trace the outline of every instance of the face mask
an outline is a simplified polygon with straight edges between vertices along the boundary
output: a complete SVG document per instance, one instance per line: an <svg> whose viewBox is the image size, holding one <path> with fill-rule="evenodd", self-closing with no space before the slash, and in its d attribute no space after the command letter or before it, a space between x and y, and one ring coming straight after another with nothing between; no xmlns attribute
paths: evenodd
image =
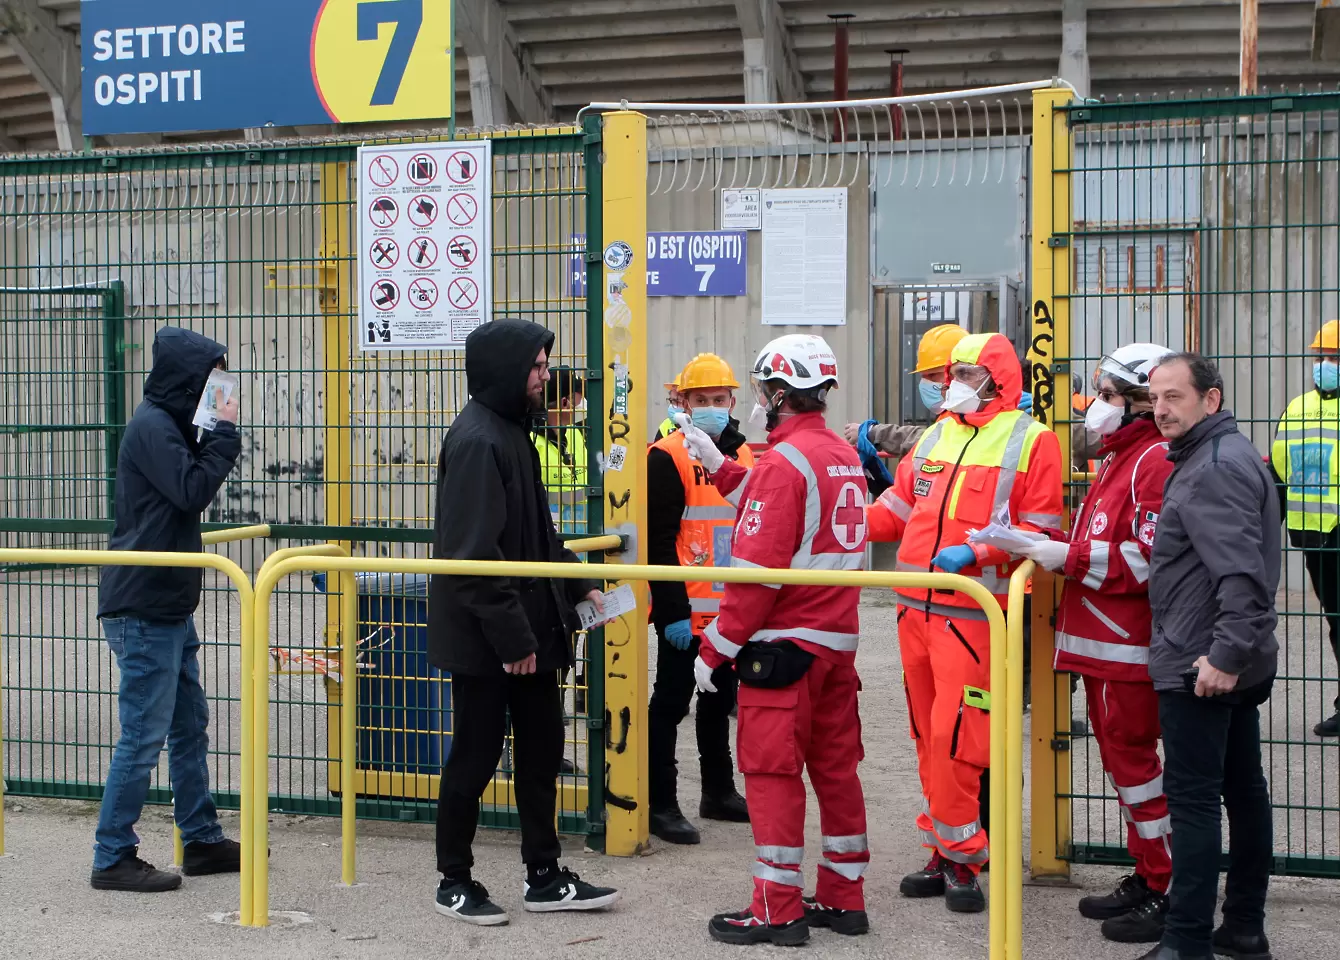
<svg viewBox="0 0 1340 960"><path fill-rule="evenodd" d="M758 429L767 430L768 414L768 409L761 404L755 402L748 419L750 424Z"/></svg>
<svg viewBox="0 0 1340 960"><path fill-rule="evenodd" d="M944 403L944 396L941 384L922 378L918 384L918 393L922 403L933 413L940 413Z"/></svg>
<svg viewBox="0 0 1340 960"><path fill-rule="evenodd" d="M731 411L725 408L711 407L700 407L692 410L692 420L694 425L709 435L715 438L720 436L728 424Z"/></svg>
<svg viewBox="0 0 1340 960"><path fill-rule="evenodd" d="M1320 361L1313 364L1313 380L1319 390L1329 393L1340 390L1340 365L1332 361Z"/></svg>
<svg viewBox="0 0 1340 960"><path fill-rule="evenodd" d="M958 413L973 413L980 409L982 402L978 395L986 381L975 388L959 380L953 380L950 385L944 399L943 409Z"/></svg>
<svg viewBox="0 0 1340 960"><path fill-rule="evenodd" d="M683 408L668 403L666 408L668 417L672 422L676 416L684 412Z"/></svg>
<svg viewBox="0 0 1340 960"><path fill-rule="evenodd" d="M1086 412L1085 421L1086 428L1101 436L1107 436L1119 428L1125 415L1124 405L1120 407L1109 403L1101 399L1094 399Z"/></svg>

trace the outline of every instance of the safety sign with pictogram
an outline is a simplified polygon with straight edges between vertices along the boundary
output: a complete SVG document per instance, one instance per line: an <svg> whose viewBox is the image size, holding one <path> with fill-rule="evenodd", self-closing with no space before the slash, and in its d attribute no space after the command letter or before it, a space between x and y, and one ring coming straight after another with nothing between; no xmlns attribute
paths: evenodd
<svg viewBox="0 0 1340 960"><path fill-rule="evenodd" d="M471 331L492 318L492 144L486 140L435 144L378 145L359 149L359 246L364 252L359 273L361 291L358 327L362 351L458 349Z"/></svg>

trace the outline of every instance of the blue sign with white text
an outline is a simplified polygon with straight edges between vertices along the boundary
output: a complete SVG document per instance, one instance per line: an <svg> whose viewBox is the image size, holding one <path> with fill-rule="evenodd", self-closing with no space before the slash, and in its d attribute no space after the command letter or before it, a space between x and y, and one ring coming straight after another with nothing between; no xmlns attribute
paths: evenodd
<svg viewBox="0 0 1340 960"><path fill-rule="evenodd" d="M656 297L731 297L747 295L747 231L689 231L685 232L649 232L645 263L648 296ZM578 298L586 296L586 273L582 253L572 256L567 295ZM584 236L573 236L574 250L585 250ZM635 254L632 269L639 267Z"/></svg>
<svg viewBox="0 0 1340 960"><path fill-rule="evenodd" d="M442 0L129 0L85 0L81 5L83 131L90 135L233 129L270 126L439 118L450 116L452 99L451 4Z"/></svg>

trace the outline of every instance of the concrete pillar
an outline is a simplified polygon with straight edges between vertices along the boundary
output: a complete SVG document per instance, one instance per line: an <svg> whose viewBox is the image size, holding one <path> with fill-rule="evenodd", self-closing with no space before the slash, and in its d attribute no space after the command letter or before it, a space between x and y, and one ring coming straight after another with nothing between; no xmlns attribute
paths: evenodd
<svg viewBox="0 0 1340 960"><path fill-rule="evenodd" d="M471 125L477 127L500 126L509 123L505 97L499 79L493 77L489 67L488 56L468 56L468 62L470 83Z"/></svg>
<svg viewBox="0 0 1340 960"><path fill-rule="evenodd" d="M1058 75L1075 87L1079 96L1087 98L1090 94L1090 71L1087 47L1087 0L1062 0L1062 49L1058 67Z"/></svg>
<svg viewBox="0 0 1340 960"><path fill-rule="evenodd" d="M763 38L751 39L745 38L743 42L744 64L744 80L745 102L750 103L765 103L776 102L777 98L775 85L768 61L768 47L767 40Z"/></svg>

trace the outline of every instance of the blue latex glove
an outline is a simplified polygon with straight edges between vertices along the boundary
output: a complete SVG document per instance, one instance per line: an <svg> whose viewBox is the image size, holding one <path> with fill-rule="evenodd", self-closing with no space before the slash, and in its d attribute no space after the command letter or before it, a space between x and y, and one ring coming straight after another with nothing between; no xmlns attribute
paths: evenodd
<svg viewBox="0 0 1340 960"><path fill-rule="evenodd" d="M691 620L685 619L670 624L665 628L663 636L676 650L686 651L691 647L693 636Z"/></svg>
<svg viewBox="0 0 1340 960"><path fill-rule="evenodd" d="M874 419L869 419L861 424L858 434L858 439L856 447L863 466L873 477L882 478L887 485L891 486L894 481L877 449L868 437L868 429L878 422Z"/></svg>
<svg viewBox="0 0 1340 960"><path fill-rule="evenodd" d="M1024 412L1031 412L1033 405L1033 399L1032 394L1028 392L1024 392L1021 396L1020 401L1018 405L1018 409Z"/></svg>
<svg viewBox="0 0 1340 960"><path fill-rule="evenodd" d="M966 544L943 548L933 559L933 565L951 574L957 573L965 567L972 565L976 562L976 556L972 547Z"/></svg>

